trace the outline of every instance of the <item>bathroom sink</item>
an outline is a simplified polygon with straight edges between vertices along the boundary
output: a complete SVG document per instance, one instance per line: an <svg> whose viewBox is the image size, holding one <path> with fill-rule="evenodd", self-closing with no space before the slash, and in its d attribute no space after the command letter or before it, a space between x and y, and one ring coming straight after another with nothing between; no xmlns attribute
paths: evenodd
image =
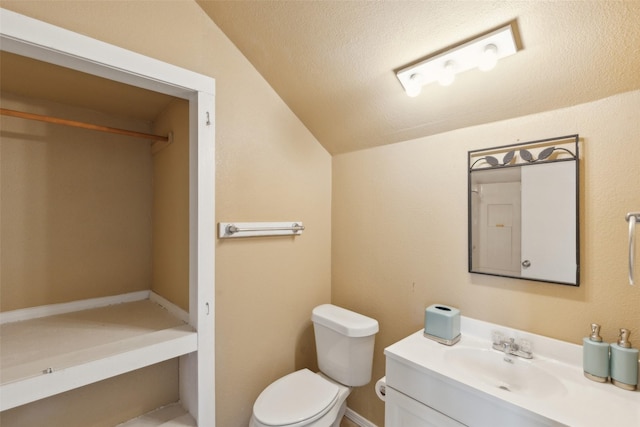
<svg viewBox="0 0 640 427"><path fill-rule="evenodd" d="M559 380L549 373L535 365L535 360L528 360L504 354L495 350L471 348L452 348L446 352L445 359L448 364L462 374L468 375L491 387L495 387L502 390L531 397L554 396L568 393L565 387Z"/></svg>
<svg viewBox="0 0 640 427"><path fill-rule="evenodd" d="M450 347L424 337L424 328L385 348L386 363L385 368L386 396L385 415L389 420L386 425L400 425L405 419L422 420L420 413L428 420L433 410L458 422L444 425L542 427L578 426L583 427L624 426L640 426L640 392L630 392L608 384L591 381L583 376L583 346L461 316L461 341ZM518 357L493 349L493 342L498 333L505 337L515 337L515 344L529 343L520 352L534 351L532 360ZM419 422L411 424L416 426L433 425ZM607 407L606 411L593 410Z"/></svg>

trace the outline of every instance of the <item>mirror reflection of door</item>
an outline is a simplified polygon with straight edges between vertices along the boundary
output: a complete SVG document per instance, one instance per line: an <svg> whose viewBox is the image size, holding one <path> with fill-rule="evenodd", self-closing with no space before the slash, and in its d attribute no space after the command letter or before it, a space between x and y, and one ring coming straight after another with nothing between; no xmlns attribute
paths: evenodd
<svg viewBox="0 0 640 427"><path fill-rule="evenodd" d="M577 266L576 253L576 200L575 193L576 161L541 164L521 168L522 182L522 263L528 261L529 267L522 269L521 277L571 283L575 283Z"/></svg>
<svg viewBox="0 0 640 427"><path fill-rule="evenodd" d="M478 244L476 248L479 261L479 267L484 271L505 275L520 275L521 217L520 182L509 182L507 183L488 183L479 185L478 193L479 205L479 233Z"/></svg>

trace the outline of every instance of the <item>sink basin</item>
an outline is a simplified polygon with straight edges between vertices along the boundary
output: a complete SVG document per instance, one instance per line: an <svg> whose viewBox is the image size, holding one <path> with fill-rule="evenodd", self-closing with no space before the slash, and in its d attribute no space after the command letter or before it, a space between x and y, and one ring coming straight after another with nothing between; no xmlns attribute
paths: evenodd
<svg viewBox="0 0 640 427"><path fill-rule="evenodd" d="M572 426L589 427L616 426L640 426L640 392L630 392L611 385L591 381L583 376L583 346L461 316L461 340L453 346L446 346L426 338L422 329L385 348L386 399L385 406L386 426L408 424L415 426L433 425L432 416L435 411L461 423L445 424L481 427L505 426L530 427ZM535 350L533 359L527 360L492 349L492 338L498 331L506 337L514 337L520 342L528 341ZM603 412L592 408L607 408Z"/></svg>
<svg viewBox="0 0 640 427"><path fill-rule="evenodd" d="M445 355L446 362L458 372L475 378L486 385L514 393L532 397L555 396L568 393L566 387L556 378L544 370L535 365L535 360L528 360L505 354L494 350L469 348L451 348Z"/></svg>

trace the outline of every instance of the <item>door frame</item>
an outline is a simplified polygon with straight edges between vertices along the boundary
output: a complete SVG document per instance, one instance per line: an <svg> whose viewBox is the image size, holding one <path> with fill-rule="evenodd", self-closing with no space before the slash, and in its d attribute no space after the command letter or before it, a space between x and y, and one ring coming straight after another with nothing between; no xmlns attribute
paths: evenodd
<svg viewBox="0 0 640 427"><path fill-rule="evenodd" d="M190 225L189 322L198 332L198 352L181 358L180 392L182 403L197 421L199 425L215 427L215 317L214 313L215 277L215 85L214 79L26 16L0 8L0 50L9 52L134 86L189 100L190 188Z"/></svg>

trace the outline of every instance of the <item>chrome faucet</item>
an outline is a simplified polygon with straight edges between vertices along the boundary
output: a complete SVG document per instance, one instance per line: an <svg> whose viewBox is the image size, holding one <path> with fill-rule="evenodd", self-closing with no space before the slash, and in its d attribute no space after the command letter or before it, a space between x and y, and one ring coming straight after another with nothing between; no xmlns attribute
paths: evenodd
<svg viewBox="0 0 640 427"><path fill-rule="evenodd" d="M502 342L502 351L506 354L510 354L518 347L516 346L514 338L510 338L507 342L506 340Z"/></svg>
<svg viewBox="0 0 640 427"><path fill-rule="evenodd" d="M515 338L504 339L501 334L497 333L493 335L493 342L492 347L496 350L501 351L508 355L511 355L527 359L532 359L533 357L531 349L531 345L529 341L524 340L520 340L519 344L515 342Z"/></svg>

